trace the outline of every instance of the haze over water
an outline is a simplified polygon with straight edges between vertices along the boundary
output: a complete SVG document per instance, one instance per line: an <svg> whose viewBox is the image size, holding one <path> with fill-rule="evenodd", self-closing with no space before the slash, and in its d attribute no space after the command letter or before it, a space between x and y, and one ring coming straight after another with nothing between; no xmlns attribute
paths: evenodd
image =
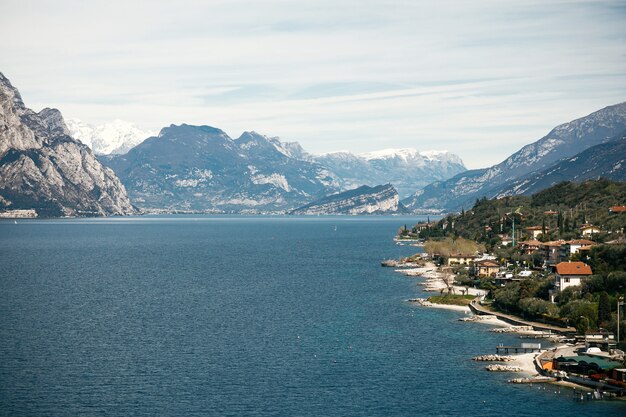
<svg viewBox="0 0 626 417"><path fill-rule="evenodd" d="M4 415L317 415L439 415L462 416L540 415L623 416L626 406L621 402L574 403L567 389L558 395L550 384L544 390L505 383L513 375L488 373L470 357L493 352L498 343L519 344L513 336L489 333L487 324L458 322L459 312L413 307L404 300L420 295L416 282L379 265L380 259L414 254L416 248L394 245L392 238L400 225L416 223L417 217L323 217L318 218L174 216L109 219L0 222L0 413Z"/></svg>

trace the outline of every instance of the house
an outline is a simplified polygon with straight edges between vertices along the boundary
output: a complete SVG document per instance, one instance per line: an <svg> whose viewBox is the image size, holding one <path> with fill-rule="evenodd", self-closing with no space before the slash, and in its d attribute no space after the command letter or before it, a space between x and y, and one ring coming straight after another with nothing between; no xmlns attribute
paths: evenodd
<svg viewBox="0 0 626 417"><path fill-rule="evenodd" d="M472 262L473 262L476 257L475 255L461 254L451 254L448 258L447 264L449 265L454 264L461 264L468 265Z"/></svg>
<svg viewBox="0 0 626 417"><path fill-rule="evenodd" d="M618 214L626 212L626 206L613 206L609 208L609 213L614 214Z"/></svg>
<svg viewBox="0 0 626 417"><path fill-rule="evenodd" d="M561 247L565 242L564 240L555 241L545 242L541 244L541 248L544 260L547 264L551 266L555 265L563 260L561 257Z"/></svg>
<svg viewBox="0 0 626 417"><path fill-rule="evenodd" d="M590 247L595 245L596 243L592 241L584 239L574 240L566 241L561 247L561 257L564 261L568 259L573 255L581 251L586 251L590 249Z"/></svg>
<svg viewBox="0 0 626 417"><path fill-rule="evenodd" d="M550 294L551 301L554 302L554 299L557 294L567 288L580 285L588 277L592 275L591 267L583 262L561 262L556 265L555 288Z"/></svg>
<svg viewBox="0 0 626 417"><path fill-rule="evenodd" d="M591 224L584 224L580 227L581 233L584 236L588 236L602 232L600 228Z"/></svg>
<svg viewBox="0 0 626 417"><path fill-rule="evenodd" d="M474 266L479 277L488 277L495 276L499 270L500 266L497 262L488 259L485 259L474 262Z"/></svg>
<svg viewBox="0 0 626 417"><path fill-rule="evenodd" d="M532 239L537 239L537 237L543 234L544 228L543 226L530 226L525 228L526 231L528 236ZM549 227L545 227L546 234L549 231Z"/></svg>
<svg viewBox="0 0 626 417"><path fill-rule="evenodd" d="M436 223L435 222L432 222L428 223L419 223L415 225L415 229L419 232L424 230L429 229L436 227Z"/></svg>
<svg viewBox="0 0 626 417"><path fill-rule="evenodd" d="M614 349L617 345L614 333L603 330L597 331L586 331L584 336L585 348L588 349L593 347L597 347L606 352L607 352L611 349Z"/></svg>
<svg viewBox="0 0 626 417"><path fill-rule="evenodd" d="M501 246L510 246L512 243L512 239L510 236L506 235L498 235L501 240Z"/></svg>
<svg viewBox="0 0 626 417"><path fill-rule="evenodd" d="M540 249L542 242L535 240L529 240L527 241L521 242L518 244L521 250L526 254L530 254Z"/></svg>

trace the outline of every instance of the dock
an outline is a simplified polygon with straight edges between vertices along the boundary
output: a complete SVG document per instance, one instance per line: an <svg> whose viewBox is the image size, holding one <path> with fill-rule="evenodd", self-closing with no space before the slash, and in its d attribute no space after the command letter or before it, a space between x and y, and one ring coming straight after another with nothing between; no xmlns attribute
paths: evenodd
<svg viewBox="0 0 626 417"><path fill-rule="evenodd" d="M549 331L545 332L543 332L535 334L523 334L518 337L521 339L540 339L551 338L556 336L558 336L553 333Z"/></svg>
<svg viewBox="0 0 626 417"><path fill-rule="evenodd" d="M503 352L508 355L511 351L517 353L524 352L522 353L536 352L541 351L541 343L523 343L519 346L506 346L502 345L496 346L496 354Z"/></svg>

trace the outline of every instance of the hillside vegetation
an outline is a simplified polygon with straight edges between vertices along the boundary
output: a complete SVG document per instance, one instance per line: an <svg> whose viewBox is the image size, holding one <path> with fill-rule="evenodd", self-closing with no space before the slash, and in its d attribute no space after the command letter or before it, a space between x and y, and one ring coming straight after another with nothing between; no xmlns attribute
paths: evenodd
<svg viewBox="0 0 626 417"><path fill-rule="evenodd" d="M470 210L445 217L431 227L419 232L419 237L423 239L450 236L459 236L485 243L489 249L501 240L501 235L512 235L515 226L515 239L524 238L526 226L540 226L545 228L546 234L539 238L544 241L556 239L571 239L579 236L579 227L585 223L591 223L601 228L604 232L597 238L602 241L617 233L622 233L626 224L626 213L610 214L608 209L612 206L626 205L626 182L616 182L601 179L581 183L563 182L531 196L514 196L491 200L483 199L476 201L474 207Z"/></svg>

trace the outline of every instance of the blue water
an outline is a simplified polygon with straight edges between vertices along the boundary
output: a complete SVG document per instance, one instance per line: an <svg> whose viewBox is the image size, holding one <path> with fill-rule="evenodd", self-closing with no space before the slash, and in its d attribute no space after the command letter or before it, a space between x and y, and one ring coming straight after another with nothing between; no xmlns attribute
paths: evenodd
<svg viewBox="0 0 626 417"><path fill-rule="evenodd" d="M618 401L574 403L569 389L556 394L552 385L543 390L503 382L512 376L485 372L484 365L468 360L476 354L493 353L497 343L520 343L511 336L489 333L485 324L457 322L458 312L413 307L404 301L420 294L415 281L378 266L381 259L413 253L416 248L395 246L391 239L400 225L414 223L416 218L386 217L356 218L246 218L173 216L114 219L0 222L0 415L223 415L352 416L400 415L459 416L546 415L609 416L626 414L626 404Z"/></svg>

